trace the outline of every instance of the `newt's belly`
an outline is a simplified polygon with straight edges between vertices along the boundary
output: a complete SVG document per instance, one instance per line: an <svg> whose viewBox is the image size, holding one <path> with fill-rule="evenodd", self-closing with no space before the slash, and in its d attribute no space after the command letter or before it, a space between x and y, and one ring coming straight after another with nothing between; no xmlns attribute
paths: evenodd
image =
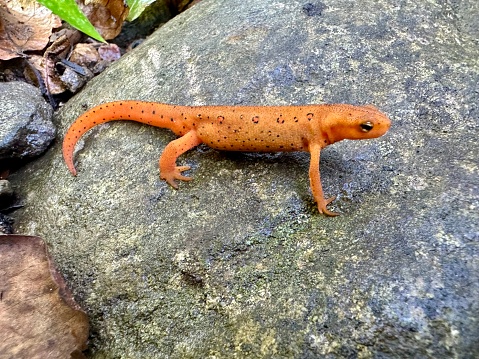
<svg viewBox="0 0 479 359"><path fill-rule="evenodd" d="M196 129L198 137L207 145L212 148L220 150L250 152L248 151L261 152L296 151L303 151L308 150L308 145L309 133L307 124L298 123L293 121L286 123L281 118L279 121L273 117L250 115L230 114L228 117L224 116L219 116L213 119L202 119L197 124Z"/></svg>

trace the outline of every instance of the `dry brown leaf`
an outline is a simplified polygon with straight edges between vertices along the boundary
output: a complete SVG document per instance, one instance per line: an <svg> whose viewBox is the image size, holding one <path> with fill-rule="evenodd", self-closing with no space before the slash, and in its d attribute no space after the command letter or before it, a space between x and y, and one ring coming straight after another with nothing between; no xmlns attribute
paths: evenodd
<svg viewBox="0 0 479 359"><path fill-rule="evenodd" d="M43 56L31 55L27 61L30 67L25 67L24 71L24 75L30 82L43 87L48 94L60 94L70 88L69 84L65 84L57 70L57 64L61 62L66 57L72 46L72 42L78 40L75 35L77 32L71 33L63 30L57 33L63 33L59 36L51 36L56 39L53 42L45 51ZM41 80L43 84L37 83Z"/></svg>
<svg viewBox="0 0 479 359"><path fill-rule="evenodd" d="M43 56L35 55L31 55L28 60L30 67L25 67L24 72L24 76L32 83L43 87L48 88L47 92L53 95L62 93L66 91L66 87L61 80L54 70L54 65ZM43 84L38 84L38 76L43 82ZM46 70L46 65L51 66L47 72Z"/></svg>
<svg viewBox="0 0 479 359"><path fill-rule="evenodd" d="M81 351L86 349L86 343L88 336L88 319L86 315L74 301L67 289L61 276L54 268L49 259L45 244L41 238L32 236L12 235L0 235L0 328L1 335L0 348L1 358L80 358L84 357Z"/></svg>
<svg viewBox="0 0 479 359"><path fill-rule="evenodd" d="M44 75L45 86L47 90L51 95L55 92L52 92L53 86L60 87L60 83L65 86L69 88L69 87L61 78L56 70L56 66L57 62L63 60L71 49L72 45L71 41L72 37L67 34L63 34L65 35L60 36L48 47L43 56L44 57L45 71Z"/></svg>
<svg viewBox="0 0 479 359"><path fill-rule="evenodd" d="M61 21L59 17L51 13L52 12L34 0L0 0L0 60L6 60L22 56L25 51L41 50L47 45L53 28L61 27Z"/></svg>
<svg viewBox="0 0 479 359"><path fill-rule="evenodd" d="M119 34L124 21L128 15L129 10L128 8L123 0L80 0L78 3L83 12L105 40L113 39Z"/></svg>
<svg viewBox="0 0 479 359"><path fill-rule="evenodd" d="M91 67L100 61L100 56L95 45L96 44L79 43L74 47L70 56L68 60L76 63L81 66Z"/></svg>

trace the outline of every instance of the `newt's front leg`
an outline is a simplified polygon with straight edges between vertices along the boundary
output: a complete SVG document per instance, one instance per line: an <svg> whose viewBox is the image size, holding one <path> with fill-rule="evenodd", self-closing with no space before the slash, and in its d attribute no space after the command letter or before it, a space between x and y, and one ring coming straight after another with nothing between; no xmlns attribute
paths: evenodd
<svg viewBox="0 0 479 359"><path fill-rule="evenodd" d="M166 147L159 160L160 174L160 178L166 180L170 185L176 189L178 188L177 180L189 181L193 178L181 175L182 172L190 169L190 166L177 166L176 163L177 158L182 154L202 143L203 142L199 139L195 130L191 130L179 138L170 142Z"/></svg>
<svg viewBox="0 0 479 359"><path fill-rule="evenodd" d="M320 176L320 156L321 146L316 144L310 144L309 148L311 157L310 162L309 174L311 187L314 198L316 200L319 212L329 216L336 216L340 214L332 212L327 209L327 205L333 201L336 197L334 196L328 199L324 199L324 196Z"/></svg>

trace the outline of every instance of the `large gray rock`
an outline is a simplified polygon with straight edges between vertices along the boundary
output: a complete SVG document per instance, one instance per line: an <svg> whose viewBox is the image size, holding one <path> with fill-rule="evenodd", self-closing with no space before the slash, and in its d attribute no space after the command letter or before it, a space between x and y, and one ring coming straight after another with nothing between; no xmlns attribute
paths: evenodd
<svg viewBox="0 0 479 359"><path fill-rule="evenodd" d="M200 147L181 157L179 164L191 164L194 180L174 191L159 179L156 159L173 135L167 131L129 122L104 125L85 137L77 156L79 175L71 178L61 159L60 146L13 178L26 200L26 207L15 213L17 231L44 237L77 299L92 318L91 358L237 358L444 357L471 358L479 356L479 240L478 135L479 101L478 28L468 23L479 15L475 0L431 6L431 2L407 0L397 5L382 1L303 2L291 0L257 1L250 0L204 1L166 24L147 41L93 81L58 116L64 130L84 110L102 102L120 99L139 99L184 104L289 104L343 102L358 104L373 103L390 115L394 125L385 137L368 141L345 141L329 147L322 155L322 181L327 195L340 194L332 209L343 212L339 218L319 216L310 195L307 173L309 159L306 154L228 154Z"/></svg>

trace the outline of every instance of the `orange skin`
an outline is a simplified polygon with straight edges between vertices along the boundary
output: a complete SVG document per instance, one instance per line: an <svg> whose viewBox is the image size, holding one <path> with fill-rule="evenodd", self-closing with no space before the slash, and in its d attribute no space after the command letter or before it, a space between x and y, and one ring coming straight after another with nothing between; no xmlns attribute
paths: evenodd
<svg viewBox="0 0 479 359"><path fill-rule="evenodd" d="M130 120L171 130L179 137L168 144L159 159L160 177L165 180L174 188L178 188L177 180L188 181L192 178L181 175L183 171L190 170L190 166L176 166L176 160L180 155L202 143L214 149L231 151L262 152L306 151L311 153L309 173L311 188L320 213L331 216L338 214L328 210L326 206L336 198L324 199L319 170L320 156L321 149L335 142L345 139L366 139L379 137L386 133L390 127L391 122L386 116L373 106L357 106L341 104L329 105L271 106L179 106L152 102L132 101L117 101L97 106L81 115L71 126L66 133L63 144L63 157L72 175L77 174L73 161L73 154L77 142L84 133L99 124L115 120Z"/></svg>

